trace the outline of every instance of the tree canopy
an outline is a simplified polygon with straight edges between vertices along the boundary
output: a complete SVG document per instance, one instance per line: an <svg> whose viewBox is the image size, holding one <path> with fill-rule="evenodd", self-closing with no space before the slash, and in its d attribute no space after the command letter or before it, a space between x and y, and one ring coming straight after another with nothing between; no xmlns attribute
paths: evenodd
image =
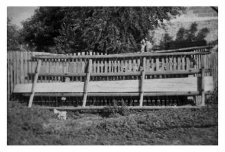
<svg viewBox="0 0 225 152"><path fill-rule="evenodd" d="M83 51L93 51L113 53L130 52L139 51L140 43L141 40L146 37L150 39L148 32L156 28L162 24L164 20L169 20L173 17L181 13L184 9L183 7L40 7L30 19L23 22L23 32L24 42L29 44L29 46L35 47L39 51L49 51L57 53L69 53Z"/></svg>
<svg viewBox="0 0 225 152"><path fill-rule="evenodd" d="M20 49L19 48L19 31L16 26L17 25L13 25L11 22L11 19L9 18L7 18L7 50L11 51L16 50Z"/></svg>
<svg viewBox="0 0 225 152"><path fill-rule="evenodd" d="M182 27L177 31L176 35L176 39L174 40L172 39L174 38L167 33L166 32L163 38L160 43L161 50L162 49L171 49L170 46L171 48L170 44L175 45L176 43L176 47L174 46L173 46L174 48L186 47L190 47L193 45L206 45L207 41L206 43L205 38L209 32L209 29L207 28L203 28L198 30L198 25L195 21L194 23L192 23L188 29L186 29L183 27ZM191 43L194 42L196 43Z"/></svg>

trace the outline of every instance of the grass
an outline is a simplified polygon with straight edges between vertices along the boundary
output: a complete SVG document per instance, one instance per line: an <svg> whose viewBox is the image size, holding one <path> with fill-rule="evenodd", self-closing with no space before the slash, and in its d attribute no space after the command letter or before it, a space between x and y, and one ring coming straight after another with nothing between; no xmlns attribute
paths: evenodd
<svg viewBox="0 0 225 152"><path fill-rule="evenodd" d="M62 120L58 120L51 110L30 109L14 101L8 102L7 119L7 141L8 145L218 145L218 112L217 107L194 109L170 109L162 110L140 111L130 111L124 107L120 109L116 107L106 108L104 113L94 113L68 112L68 119L64 121Z"/></svg>

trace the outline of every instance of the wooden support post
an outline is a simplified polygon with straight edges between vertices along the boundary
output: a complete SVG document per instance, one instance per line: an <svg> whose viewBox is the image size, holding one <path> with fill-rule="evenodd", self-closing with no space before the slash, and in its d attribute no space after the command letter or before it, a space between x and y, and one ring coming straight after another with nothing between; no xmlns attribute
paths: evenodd
<svg viewBox="0 0 225 152"><path fill-rule="evenodd" d="M35 87L38 79L39 71L40 73L41 63L41 59L39 59L37 65L35 73L35 76L32 87L31 92L32 93L30 97L28 107L30 108L32 105L33 100L35 92Z"/></svg>
<svg viewBox="0 0 225 152"><path fill-rule="evenodd" d="M202 98L201 102L201 106L205 106L205 92L204 87L205 83L204 82L205 68L204 69L205 65L205 57L207 56L203 55L202 57L202 61L201 65L202 63L201 70L201 96L202 96L201 100Z"/></svg>
<svg viewBox="0 0 225 152"><path fill-rule="evenodd" d="M86 106L87 94L88 90L88 86L90 79L90 75L92 68L92 59L89 59L89 63L88 61L89 65L88 63L88 68L86 80L84 86L84 92L83 99L83 103L82 107L85 107Z"/></svg>
<svg viewBox="0 0 225 152"><path fill-rule="evenodd" d="M143 57L143 61L142 64L143 62L142 66L143 64L142 69L141 75L142 73L141 77L141 81L140 96L140 105L138 106L143 106L143 102L144 90L144 85L145 73L145 69L146 57Z"/></svg>

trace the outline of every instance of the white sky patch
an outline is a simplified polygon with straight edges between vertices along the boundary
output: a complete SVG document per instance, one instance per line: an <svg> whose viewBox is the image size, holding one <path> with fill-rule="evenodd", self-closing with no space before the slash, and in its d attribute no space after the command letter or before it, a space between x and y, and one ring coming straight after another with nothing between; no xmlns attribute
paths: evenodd
<svg viewBox="0 0 225 152"><path fill-rule="evenodd" d="M16 26L22 27L22 26L21 22L27 19L28 18L30 18L34 13L35 9L39 8L37 7L8 7L7 10L7 17L11 18L12 19L12 23L18 25Z"/></svg>

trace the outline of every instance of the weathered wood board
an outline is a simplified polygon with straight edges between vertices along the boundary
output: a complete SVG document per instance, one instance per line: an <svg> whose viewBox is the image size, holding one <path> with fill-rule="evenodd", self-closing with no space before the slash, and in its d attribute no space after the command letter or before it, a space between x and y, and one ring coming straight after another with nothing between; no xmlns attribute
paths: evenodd
<svg viewBox="0 0 225 152"><path fill-rule="evenodd" d="M143 91L146 92L179 92L200 91L201 85L201 79L200 79L196 77L188 77L186 78L179 78L157 79L146 79L144 84ZM140 80L124 80L120 81L98 81L90 82L89 85L89 91L87 92L140 92ZM64 83L37 83L35 88L35 92L83 92L84 88L84 83L82 82L68 82ZM26 93L31 92L32 84L17 84L14 89L14 93ZM205 84L205 91L213 91L213 80L212 76L208 76L204 78Z"/></svg>

